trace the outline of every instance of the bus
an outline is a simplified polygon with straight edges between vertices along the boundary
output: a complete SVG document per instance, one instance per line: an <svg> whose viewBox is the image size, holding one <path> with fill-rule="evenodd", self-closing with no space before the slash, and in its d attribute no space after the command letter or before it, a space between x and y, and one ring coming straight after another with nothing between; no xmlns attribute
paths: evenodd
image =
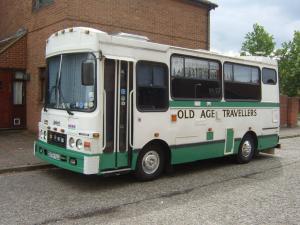
<svg viewBox="0 0 300 225"><path fill-rule="evenodd" d="M132 171L140 180L151 180L156 178L167 168L174 165L213 158L231 156L235 157L238 163L247 163L257 154L276 147L279 141L279 91L277 62L269 58L259 57L232 57L204 50L190 49L154 43L144 36L125 33L111 34L87 27L75 27L61 30L50 36L46 42L47 80L47 90L45 104L41 112L41 119L39 123L39 138L35 141L34 153L36 157L61 168L88 175L93 174L101 175L126 173Z"/></svg>

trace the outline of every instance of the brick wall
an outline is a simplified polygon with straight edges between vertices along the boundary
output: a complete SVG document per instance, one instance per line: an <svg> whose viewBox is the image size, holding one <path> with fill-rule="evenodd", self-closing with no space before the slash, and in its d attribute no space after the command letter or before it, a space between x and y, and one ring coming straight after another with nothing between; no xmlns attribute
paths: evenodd
<svg viewBox="0 0 300 225"><path fill-rule="evenodd" d="M10 1L0 1L0 39L12 34L21 27L27 28L29 32L37 32L58 23L62 23L75 26L82 25L90 26L96 28L109 32L129 32L148 36L153 41L173 45L192 48L200 48L207 49L209 45L208 34L209 11L207 7L189 3L185 0L153 0L149 1L143 0L104 0L100 1L96 0L55 0L53 4L44 7L36 11L32 11L32 0L10 0Z"/></svg>
<svg viewBox="0 0 300 225"><path fill-rule="evenodd" d="M11 0L7 1L0 1L0 36L0 40L10 35L15 33L19 28L23 27L27 29L29 33L33 32L37 32L44 28L52 25L66 19L67 3L68 0L55 0L55 4L50 5L40 9L36 11L32 11L32 0Z"/></svg>
<svg viewBox="0 0 300 225"><path fill-rule="evenodd" d="M117 0L109 1L87 0L68 0L68 19L72 25L82 24L98 28L110 33L118 32L122 31L132 33L148 36L151 41L167 44L191 48L198 48L207 49L209 44L208 41L208 20L209 12L206 7L199 7L199 5L191 4L184 0L153 0L149 1L141 0Z"/></svg>
<svg viewBox="0 0 300 225"><path fill-rule="evenodd" d="M285 95L281 95L280 98L280 126L282 127L286 127L287 125L287 120L288 104L288 97Z"/></svg>
<svg viewBox="0 0 300 225"><path fill-rule="evenodd" d="M282 95L280 97L280 126L283 127L296 127L297 125L298 114L299 106L299 98L295 97L289 97Z"/></svg>
<svg viewBox="0 0 300 225"><path fill-rule="evenodd" d="M6 49L5 53L0 54L0 68L20 69L26 69L26 52L27 40L26 36L25 36L21 38L16 42Z"/></svg>
<svg viewBox="0 0 300 225"><path fill-rule="evenodd" d="M299 106L299 98L295 97L289 97L288 100L287 120L287 126L290 127L296 127L297 125L298 114Z"/></svg>
<svg viewBox="0 0 300 225"><path fill-rule="evenodd" d="M100 0L55 0L53 4L45 7L37 11L32 12L32 0L12 0L8 1L0 1L0 39L8 36L16 32L21 27L28 29L27 38L27 72L31 75L30 80L27 84L27 126L29 130L37 131L37 125L40 118L40 111L42 107L40 100L40 91L39 68L45 66L45 40L53 33L64 28L75 26L87 26L102 30L110 33L121 32L126 32L148 36L150 40L155 42L191 48L198 48L207 49L209 45L208 36L208 31L209 11L206 6L201 6L190 3L186 0Z"/></svg>

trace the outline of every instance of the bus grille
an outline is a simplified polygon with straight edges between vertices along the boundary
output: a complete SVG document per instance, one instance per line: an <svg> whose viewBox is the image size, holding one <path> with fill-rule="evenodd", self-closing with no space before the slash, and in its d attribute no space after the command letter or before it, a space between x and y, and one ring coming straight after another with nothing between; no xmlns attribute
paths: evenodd
<svg viewBox="0 0 300 225"><path fill-rule="evenodd" d="M48 131L48 137L47 141L50 145L51 144L61 147L66 148L67 137L66 134L63 134L51 131Z"/></svg>

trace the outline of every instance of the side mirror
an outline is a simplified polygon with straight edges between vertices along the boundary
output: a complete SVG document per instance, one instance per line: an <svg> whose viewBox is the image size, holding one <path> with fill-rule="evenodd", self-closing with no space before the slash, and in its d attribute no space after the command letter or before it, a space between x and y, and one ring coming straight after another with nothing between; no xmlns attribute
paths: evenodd
<svg viewBox="0 0 300 225"><path fill-rule="evenodd" d="M82 67L81 80L82 85L86 86L90 86L94 85L94 69L95 67L93 62L86 61L82 63Z"/></svg>

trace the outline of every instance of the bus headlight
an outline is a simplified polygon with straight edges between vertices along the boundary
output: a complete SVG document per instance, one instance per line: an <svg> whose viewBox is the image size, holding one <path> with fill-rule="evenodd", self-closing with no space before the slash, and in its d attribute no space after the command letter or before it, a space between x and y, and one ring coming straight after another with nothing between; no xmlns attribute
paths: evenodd
<svg viewBox="0 0 300 225"><path fill-rule="evenodd" d="M72 149L73 148L75 147L75 141L73 137L72 136L69 140L69 145Z"/></svg>
<svg viewBox="0 0 300 225"><path fill-rule="evenodd" d="M76 143L76 147L79 149L82 149L83 148L83 144L81 139L77 139Z"/></svg>
<svg viewBox="0 0 300 225"><path fill-rule="evenodd" d="M43 133L43 137L46 141L47 137L47 131L44 131Z"/></svg>

